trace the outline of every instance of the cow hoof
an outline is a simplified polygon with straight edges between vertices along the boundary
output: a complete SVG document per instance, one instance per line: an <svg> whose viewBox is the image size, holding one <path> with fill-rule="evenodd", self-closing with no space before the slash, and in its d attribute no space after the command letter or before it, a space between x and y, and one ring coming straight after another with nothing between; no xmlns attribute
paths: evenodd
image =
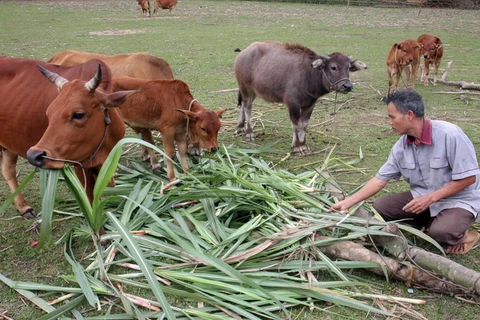
<svg viewBox="0 0 480 320"><path fill-rule="evenodd" d="M245 135L245 136L248 142L249 141L255 141L255 137L253 133L249 133Z"/></svg>
<svg viewBox="0 0 480 320"><path fill-rule="evenodd" d="M190 145L188 146L188 150L187 152L189 156L200 156L201 154L201 148L200 150L199 146L194 145Z"/></svg>
<svg viewBox="0 0 480 320"><path fill-rule="evenodd" d="M36 218L37 216L36 212L31 208L28 208L28 209L24 211L21 215L22 217L30 219L32 218Z"/></svg>

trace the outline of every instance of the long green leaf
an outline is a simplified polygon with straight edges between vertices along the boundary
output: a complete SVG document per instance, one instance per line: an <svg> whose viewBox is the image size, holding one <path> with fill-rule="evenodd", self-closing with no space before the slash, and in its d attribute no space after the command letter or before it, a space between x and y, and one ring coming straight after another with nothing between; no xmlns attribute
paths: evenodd
<svg viewBox="0 0 480 320"><path fill-rule="evenodd" d="M146 278L151 288L151 289L158 301L161 305L168 319L176 319L174 314L169 303L166 298L158 282L155 277L151 264L146 260L141 250L140 251L138 245L130 233L111 212L107 212L107 215L110 220L115 226L118 231L121 235L123 240L128 248L133 257L140 267Z"/></svg>
<svg viewBox="0 0 480 320"><path fill-rule="evenodd" d="M58 181L60 174L60 170L50 170L40 169L40 173L42 201L42 220L40 229L39 248L41 248L51 239L52 219L54 209L56 193Z"/></svg>

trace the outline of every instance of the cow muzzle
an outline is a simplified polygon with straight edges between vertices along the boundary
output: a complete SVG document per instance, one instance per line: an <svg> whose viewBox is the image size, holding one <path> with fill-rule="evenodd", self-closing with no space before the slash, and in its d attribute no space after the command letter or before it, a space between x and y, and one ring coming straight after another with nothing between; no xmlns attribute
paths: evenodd
<svg viewBox="0 0 480 320"><path fill-rule="evenodd" d="M27 159L30 164L35 166L37 167L41 167L43 166L46 154L46 152L44 151L40 151L29 149L27 152Z"/></svg>

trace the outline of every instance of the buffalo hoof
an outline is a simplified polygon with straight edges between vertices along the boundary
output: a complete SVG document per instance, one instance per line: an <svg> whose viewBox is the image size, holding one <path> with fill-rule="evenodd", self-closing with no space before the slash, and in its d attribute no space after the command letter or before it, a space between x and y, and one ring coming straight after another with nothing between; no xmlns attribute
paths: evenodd
<svg viewBox="0 0 480 320"><path fill-rule="evenodd" d="M36 212L31 208L29 208L22 213L21 214L22 217L30 219L32 218L36 218L37 216Z"/></svg>
<svg viewBox="0 0 480 320"><path fill-rule="evenodd" d="M293 149L293 154L295 155L302 156L307 155L311 153L310 149L305 145L301 146L295 147Z"/></svg>
<svg viewBox="0 0 480 320"><path fill-rule="evenodd" d="M239 128L238 128L234 131L234 135L236 136L240 136L245 135L245 128L241 127Z"/></svg>
<svg viewBox="0 0 480 320"><path fill-rule="evenodd" d="M255 141L255 137L253 132L251 133L249 133L245 134L245 136L248 142L249 141Z"/></svg>

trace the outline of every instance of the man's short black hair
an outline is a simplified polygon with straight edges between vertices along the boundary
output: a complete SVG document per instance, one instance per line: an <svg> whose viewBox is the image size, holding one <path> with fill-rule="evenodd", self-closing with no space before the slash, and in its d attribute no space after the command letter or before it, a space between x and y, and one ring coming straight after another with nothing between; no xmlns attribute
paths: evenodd
<svg viewBox="0 0 480 320"><path fill-rule="evenodd" d="M396 106L397 110L403 114L407 113L410 109L417 117L424 117L424 106L422 98L418 93L410 89L405 90L400 90L393 93L386 97L385 102L387 104L392 103Z"/></svg>

